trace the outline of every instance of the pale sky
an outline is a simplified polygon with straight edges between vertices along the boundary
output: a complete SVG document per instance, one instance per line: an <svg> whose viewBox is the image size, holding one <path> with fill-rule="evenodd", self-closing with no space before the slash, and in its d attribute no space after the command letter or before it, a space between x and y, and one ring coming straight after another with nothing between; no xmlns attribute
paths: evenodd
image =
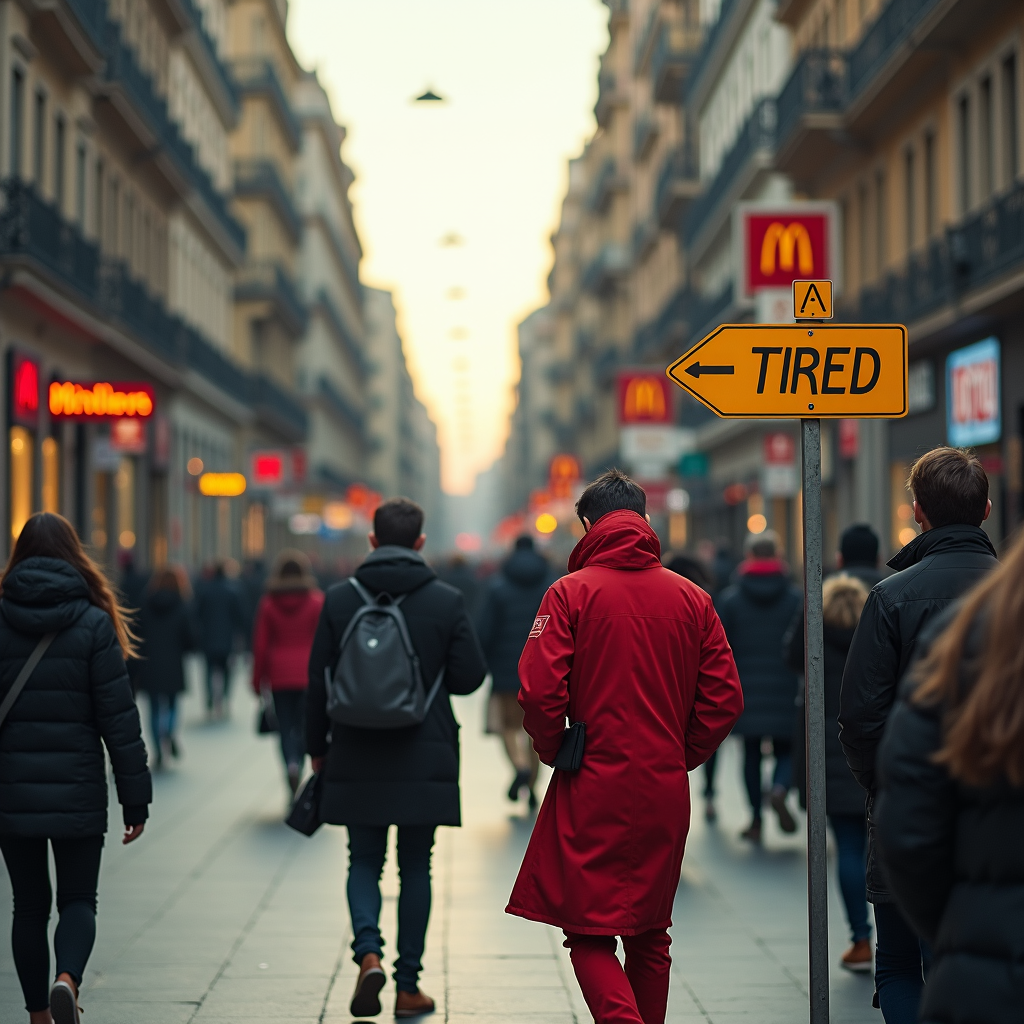
<svg viewBox="0 0 1024 1024"><path fill-rule="evenodd" d="M363 282L393 291L416 390L440 430L443 487L450 493L464 493L502 451L519 372L515 325L547 298L545 279L553 260L548 238L556 226L567 179L567 159L578 154L593 131L598 57L607 45L607 7L598 0L291 0L289 35L302 65L316 70L331 98L335 118L349 130L342 154L357 176L351 194L364 253ZM448 101L443 104L412 103L428 85ZM440 244L454 234L463 245Z"/></svg>

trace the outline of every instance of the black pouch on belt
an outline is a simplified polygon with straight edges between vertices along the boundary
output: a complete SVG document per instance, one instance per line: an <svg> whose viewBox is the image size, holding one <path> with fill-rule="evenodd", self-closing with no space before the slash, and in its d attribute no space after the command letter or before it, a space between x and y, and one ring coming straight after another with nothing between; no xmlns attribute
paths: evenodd
<svg viewBox="0 0 1024 1024"><path fill-rule="evenodd" d="M552 763L552 767L559 770L573 772L579 770L582 764L585 742L585 722L576 722L566 729L557 755Z"/></svg>

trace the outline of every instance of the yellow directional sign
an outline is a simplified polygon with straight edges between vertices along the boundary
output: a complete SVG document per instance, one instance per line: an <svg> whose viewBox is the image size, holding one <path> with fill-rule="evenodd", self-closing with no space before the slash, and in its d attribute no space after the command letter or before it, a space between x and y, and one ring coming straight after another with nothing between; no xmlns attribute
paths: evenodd
<svg viewBox="0 0 1024 1024"><path fill-rule="evenodd" d="M901 325L792 324L721 325L667 368L667 376L722 418L901 418L907 414L907 330Z"/></svg>
<svg viewBox="0 0 1024 1024"><path fill-rule="evenodd" d="M793 297L794 319L798 320L813 319L831 320L833 316L833 282L829 280L804 280L793 282Z"/></svg>

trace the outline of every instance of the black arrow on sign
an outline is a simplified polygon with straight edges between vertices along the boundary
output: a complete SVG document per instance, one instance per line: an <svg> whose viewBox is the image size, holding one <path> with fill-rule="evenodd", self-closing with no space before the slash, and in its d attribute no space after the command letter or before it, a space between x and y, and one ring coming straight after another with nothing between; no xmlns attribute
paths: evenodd
<svg viewBox="0 0 1024 1024"><path fill-rule="evenodd" d="M702 366L698 361L685 369L686 373L698 379L702 374L725 375L730 375L734 374L734 366Z"/></svg>

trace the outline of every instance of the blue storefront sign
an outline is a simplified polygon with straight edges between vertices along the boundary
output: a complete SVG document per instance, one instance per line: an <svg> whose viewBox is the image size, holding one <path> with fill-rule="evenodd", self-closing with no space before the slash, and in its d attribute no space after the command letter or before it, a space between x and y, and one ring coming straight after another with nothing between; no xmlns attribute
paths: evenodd
<svg viewBox="0 0 1024 1024"><path fill-rule="evenodd" d="M996 441L1001 437L1000 368L1000 343L996 337L989 338L953 352L947 358L946 373L947 423L948 444L959 447L984 444Z"/></svg>

